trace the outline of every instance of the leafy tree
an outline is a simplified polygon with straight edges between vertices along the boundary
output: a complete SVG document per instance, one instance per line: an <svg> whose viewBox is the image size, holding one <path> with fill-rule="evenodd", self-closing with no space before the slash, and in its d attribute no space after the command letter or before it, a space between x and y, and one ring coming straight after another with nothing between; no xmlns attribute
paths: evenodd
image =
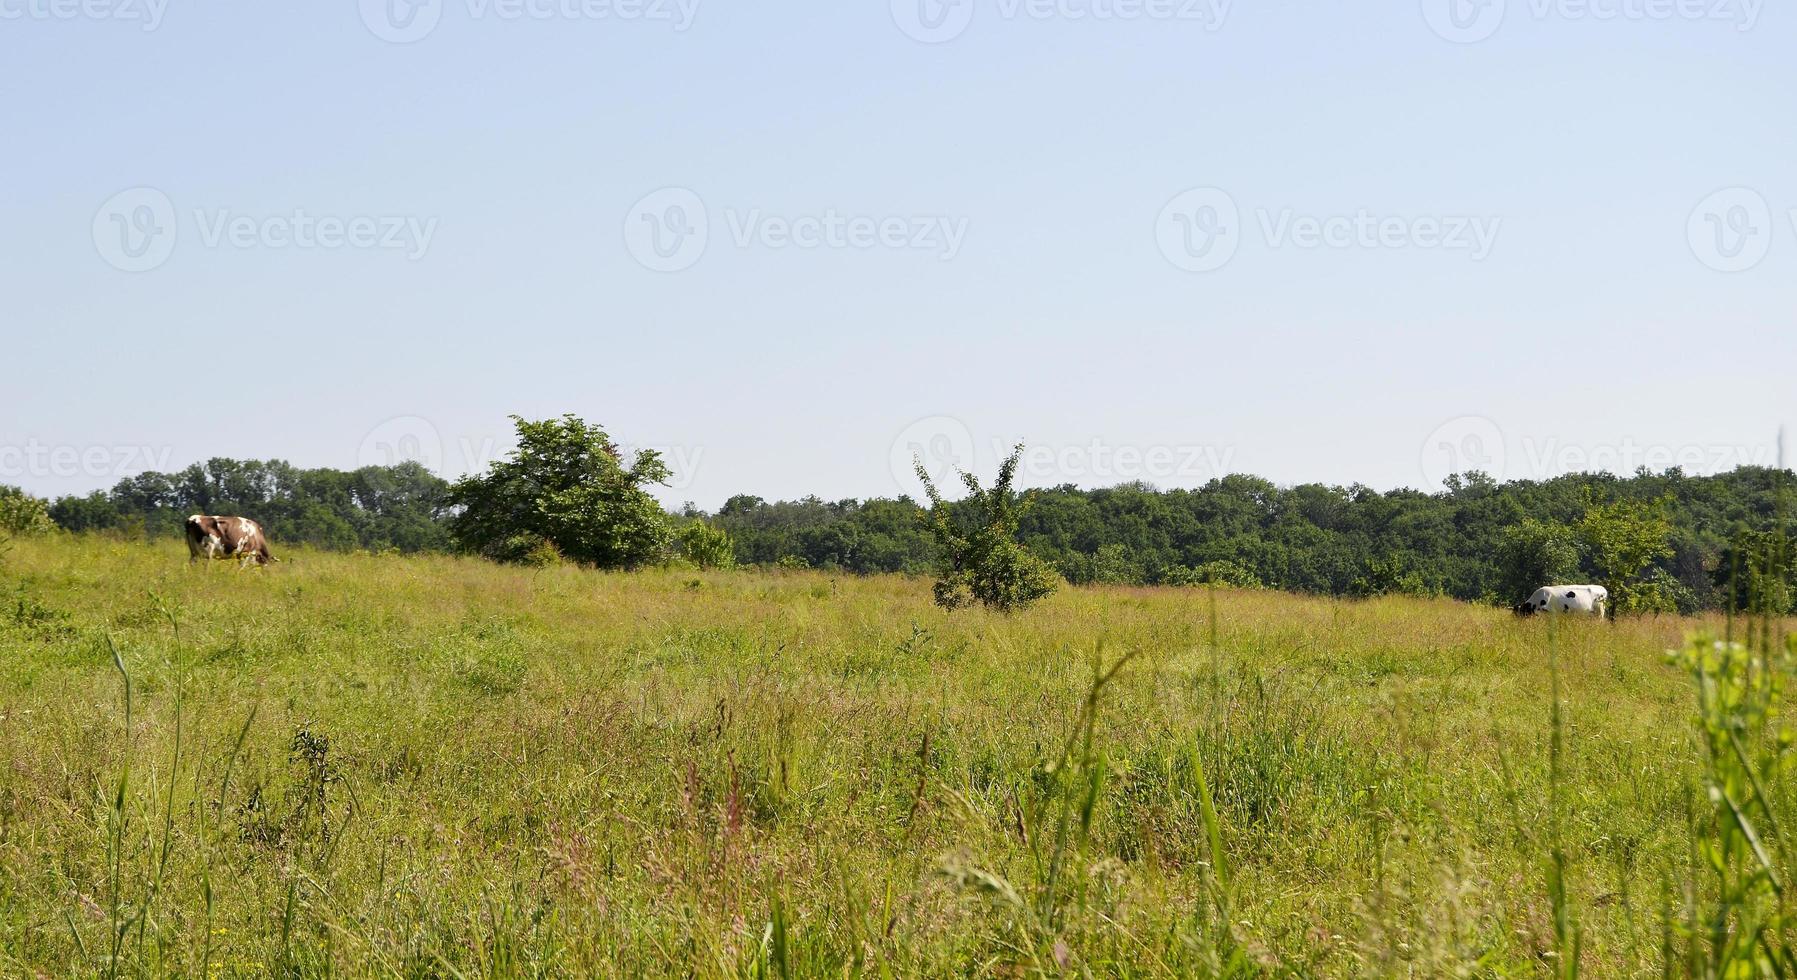
<svg viewBox="0 0 1797 980"><path fill-rule="evenodd" d="M48 510L48 516L60 527L74 532L115 528L121 524L121 512L108 495L100 490L84 497L66 496L58 499Z"/></svg>
<svg viewBox="0 0 1797 980"><path fill-rule="evenodd" d="M1782 531L1742 531L1737 534L1718 560L1715 580L1730 608L1740 611L1779 615L1791 613L1797 600L1797 549L1793 549L1788 535Z"/></svg>
<svg viewBox="0 0 1797 980"><path fill-rule="evenodd" d="M450 531L460 548L500 561L520 562L545 540L570 559L603 568L633 568L659 558L668 544L671 530L668 516L643 485L665 482L670 473L657 452L644 450L626 468L614 443L603 430L572 415L535 422L513 416L519 442L514 452L483 475L465 477L450 488L447 501L458 510L449 522Z"/></svg>
<svg viewBox="0 0 1797 980"><path fill-rule="evenodd" d="M10 485L0 485L0 537L19 537L53 531L56 526L49 516L46 502Z"/></svg>
<svg viewBox="0 0 1797 980"><path fill-rule="evenodd" d="M1026 608L1055 590L1058 578L1048 564L1017 541L1018 523L1031 502L1031 495L1016 493L1012 488L1023 445L1018 445L1000 467L998 476L990 489L983 489L975 475L963 472L961 477L970 494L953 506L944 501L920 459L914 464L931 504L927 517L938 548L938 579L933 588L936 604L952 610L976 602L1007 613Z"/></svg>
<svg viewBox="0 0 1797 980"><path fill-rule="evenodd" d="M734 547L729 533L720 528L714 527L701 519L693 519L684 524L677 533L676 538L681 554L688 560L702 569L733 567L735 563Z"/></svg>
<svg viewBox="0 0 1797 980"><path fill-rule="evenodd" d="M1497 556L1499 568L1499 593L1503 601L1520 603L1542 586L1570 583L1582 576L1578 538L1574 528L1526 516L1521 523L1505 529Z"/></svg>
<svg viewBox="0 0 1797 980"><path fill-rule="evenodd" d="M1667 516L1668 502L1663 498L1655 501L1619 500L1611 503L1590 505L1579 525L1579 532L1586 544L1603 585L1609 590L1614 609L1619 613L1663 611L1671 600L1662 582L1645 577L1654 562L1673 554L1669 541L1673 528Z"/></svg>

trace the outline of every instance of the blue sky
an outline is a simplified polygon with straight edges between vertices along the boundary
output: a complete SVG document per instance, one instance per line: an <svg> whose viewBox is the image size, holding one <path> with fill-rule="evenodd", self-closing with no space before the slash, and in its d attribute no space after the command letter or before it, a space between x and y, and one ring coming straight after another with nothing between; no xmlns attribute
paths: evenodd
<svg viewBox="0 0 1797 980"><path fill-rule="evenodd" d="M912 490L906 459L991 469L1002 446L1027 439L1030 483L1195 485L1225 470L1293 481L1429 487L1466 462L1512 477L1677 464L1702 472L1775 459L1797 339L1797 11L1748 0L1426 0L1374 5L1198 0L895 0L745 5L702 0L347 0L288 6L145 0L0 0L4 130L0 326L9 358L0 395L0 480L50 495L109 486L123 473L225 455L344 467L415 455L450 476L503 450L510 415L582 414L629 445L662 447L678 473L663 499L714 506L733 493L872 497Z"/></svg>

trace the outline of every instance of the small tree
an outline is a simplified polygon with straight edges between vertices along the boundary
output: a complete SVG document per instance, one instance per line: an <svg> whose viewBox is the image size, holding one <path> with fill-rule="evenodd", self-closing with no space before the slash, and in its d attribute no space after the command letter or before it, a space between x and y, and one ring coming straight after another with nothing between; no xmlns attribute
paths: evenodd
<svg viewBox="0 0 1797 980"><path fill-rule="evenodd" d="M728 568L735 565L734 544L728 532L695 518L681 527L676 536L681 555L702 569L719 568Z"/></svg>
<svg viewBox="0 0 1797 980"><path fill-rule="evenodd" d="M484 475L466 477L449 488L449 502L459 510L450 521L451 533L462 548L500 561L520 562L541 551L545 540L567 558L603 568L633 568L662 557L670 536L669 518L643 485L665 482L670 472L655 451L640 451L627 469L607 433L570 414L534 423L513 415L520 445Z"/></svg>
<svg viewBox="0 0 1797 980"><path fill-rule="evenodd" d="M1015 493L1012 488L1023 447L1019 444L1003 463L991 488L983 490L974 474L961 473L969 493L966 499L953 504L944 501L920 460L916 461L916 472L923 483L931 506L925 517L936 542L939 579L932 589L937 604L951 610L976 602L1004 612L1024 609L1053 592L1059 581L1051 566L1022 546L1017 539L1018 523L1032 501L1032 495Z"/></svg>
<svg viewBox="0 0 1797 980"><path fill-rule="evenodd" d="M56 528L48 514L48 504L43 500L28 494L21 489L8 485L0 485L0 539L46 533Z"/></svg>
<svg viewBox="0 0 1797 980"><path fill-rule="evenodd" d="M1608 589L1617 613L1660 612L1676 608L1664 583L1647 575L1655 561L1673 554L1669 541L1672 529L1667 513L1668 500L1662 499L1651 502L1629 501L1590 505L1577 528L1588 549L1603 585Z"/></svg>
<svg viewBox="0 0 1797 980"><path fill-rule="evenodd" d="M1519 603L1542 586L1570 583L1582 575L1577 535L1573 529L1564 525L1546 522L1530 517L1506 529L1498 553L1501 593Z"/></svg>

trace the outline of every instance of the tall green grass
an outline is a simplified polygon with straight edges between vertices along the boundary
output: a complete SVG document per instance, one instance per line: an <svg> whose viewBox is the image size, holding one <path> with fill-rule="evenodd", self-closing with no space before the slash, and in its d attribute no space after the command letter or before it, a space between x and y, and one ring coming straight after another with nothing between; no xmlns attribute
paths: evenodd
<svg viewBox="0 0 1797 980"><path fill-rule="evenodd" d="M1394 598L1353 602L1229 590L1068 589L1022 617L933 609L925 581L780 571L589 573L567 568L511 569L454 559L296 553L274 570L192 568L171 548L66 537L16 542L0 581L0 976L735 976L1776 975L1792 973L1786 838L1793 818L1782 688L1792 654L1777 622L1731 638L1727 621L1537 622L1455 603Z"/></svg>

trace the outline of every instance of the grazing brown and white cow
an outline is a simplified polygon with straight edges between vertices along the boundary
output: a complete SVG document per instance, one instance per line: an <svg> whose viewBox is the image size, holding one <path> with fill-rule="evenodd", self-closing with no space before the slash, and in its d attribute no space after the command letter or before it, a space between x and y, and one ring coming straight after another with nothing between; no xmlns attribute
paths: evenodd
<svg viewBox="0 0 1797 980"><path fill-rule="evenodd" d="M264 533L257 522L243 517L192 515L185 522L186 536L190 551L190 564L203 558L239 559L242 564L253 562L262 566L277 560L270 553Z"/></svg>

